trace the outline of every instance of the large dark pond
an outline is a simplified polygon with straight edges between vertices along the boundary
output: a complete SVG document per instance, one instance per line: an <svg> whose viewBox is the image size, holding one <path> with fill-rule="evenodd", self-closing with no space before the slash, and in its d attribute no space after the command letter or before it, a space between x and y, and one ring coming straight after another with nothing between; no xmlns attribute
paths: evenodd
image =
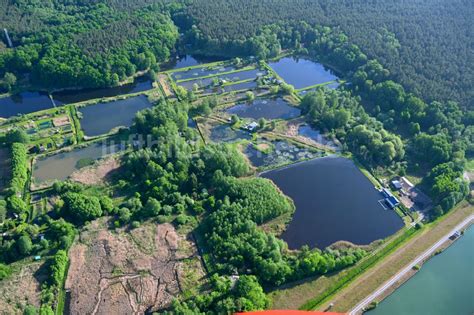
<svg viewBox="0 0 474 315"><path fill-rule="evenodd" d="M314 62L313 61L301 58L285 57L276 62L269 63L270 67L287 83L293 85L296 89L300 89L306 87L331 81L336 80L337 76L333 74L330 70L325 68L322 64Z"/></svg>
<svg viewBox="0 0 474 315"><path fill-rule="evenodd" d="M297 117L301 115L300 109L290 105L284 100L281 98L274 99L257 99L251 102L239 104L226 110L228 114L234 114L244 118L249 118L258 119L262 118L269 119L289 119Z"/></svg>
<svg viewBox="0 0 474 315"><path fill-rule="evenodd" d="M53 99L67 104L80 102L92 99L107 97L111 97L119 95L126 94L135 93L148 90L152 88L152 81L145 77L138 77L133 83L127 84L121 86L106 88L92 89L74 90L58 92L53 94Z"/></svg>
<svg viewBox="0 0 474 315"><path fill-rule="evenodd" d="M0 117L7 118L21 114L26 114L42 110L48 109L53 107L53 104L48 95L44 93L34 92L25 92L18 94L10 96L11 97L0 98ZM63 104L59 101L55 101L56 105L60 105Z"/></svg>
<svg viewBox="0 0 474 315"><path fill-rule="evenodd" d="M345 240L359 245L368 244L375 240L384 238L394 233L402 227L403 223L399 216L392 210L386 210L378 203L382 196L351 160L338 157L325 157L295 164L283 168L262 173L261 176L270 179L287 195L293 199L296 207L296 212L286 231L282 234L282 238L288 243L289 248L294 249L307 245L311 247L324 248L339 240Z"/></svg>
<svg viewBox="0 0 474 315"><path fill-rule="evenodd" d="M79 111L82 115L81 126L86 136L96 136L107 133L114 128L121 126L127 127L131 126L136 113L141 110L151 107L151 104L145 95L139 95L141 96L132 97L127 99L91 105L79 109Z"/></svg>

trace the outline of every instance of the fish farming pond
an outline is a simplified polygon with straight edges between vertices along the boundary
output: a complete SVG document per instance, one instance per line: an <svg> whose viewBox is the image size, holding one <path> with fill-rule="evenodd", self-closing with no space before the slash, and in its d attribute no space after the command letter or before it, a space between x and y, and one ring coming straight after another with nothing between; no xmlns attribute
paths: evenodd
<svg viewBox="0 0 474 315"><path fill-rule="evenodd" d="M230 126L226 124L219 124L212 127L210 131L210 139L214 142L234 142L242 140L248 140L252 138L251 134L249 132L239 129L235 129Z"/></svg>
<svg viewBox="0 0 474 315"><path fill-rule="evenodd" d="M52 108L54 107L53 103L49 97L46 93L36 92L23 92L18 94L6 97L0 98L0 117L4 118L8 118L22 114L26 114ZM63 104L60 102L55 103L58 105Z"/></svg>
<svg viewBox="0 0 474 315"><path fill-rule="evenodd" d="M152 105L144 95L140 95L122 100L108 102L91 105L78 109L82 117L81 122L82 129L86 135L91 137L101 135L110 132L111 130L120 126L127 127L131 126L136 113L141 110L152 107Z"/></svg>
<svg viewBox="0 0 474 315"><path fill-rule="evenodd" d="M272 119L288 119L295 118L301 115L301 110L294 106L292 106L282 98L276 98L272 99L257 99L251 102L246 102L238 104L226 110L227 114L234 114L240 117L244 118L261 119L259 118Z"/></svg>
<svg viewBox="0 0 474 315"><path fill-rule="evenodd" d="M325 157L299 163L262 173L260 176L271 180L288 196L293 199L297 210L282 237L288 244L289 248L294 249L307 245L311 248L317 247L322 249L340 240L348 241L358 245L365 245L377 240L390 236L403 226L403 222L395 211L386 209L378 202L383 198L381 194L351 160L340 157Z"/></svg>
<svg viewBox="0 0 474 315"><path fill-rule="evenodd" d="M314 150L293 144L287 141L279 140L273 141L260 141L257 143L251 143L247 145L243 151L253 166L260 168L275 167L279 165L283 165L299 161L323 156L323 152Z"/></svg>
<svg viewBox="0 0 474 315"><path fill-rule="evenodd" d="M322 64L303 58L289 57L285 57L274 62L270 62L269 66L287 83L294 86L295 89L300 89L337 80L338 78L332 71L326 68Z"/></svg>
<svg viewBox="0 0 474 315"><path fill-rule="evenodd" d="M65 180L74 172L85 166L91 165L97 160L106 155L117 153L121 149L119 145L108 144L101 141L81 148L77 148L67 152L58 153L37 159L34 164L33 171L33 183L36 185L42 185L51 183L57 180Z"/></svg>
<svg viewBox="0 0 474 315"><path fill-rule="evenodd" d="M125 84L120 86L105 88L84 89L80 90L71 90L54 93L52 95L55 102L60 102L64 104L68 104L81 102L93 99L112 97L120 95L135 93L141 92L149 90L153 88L152 81L148 78L144 76L136 78L132 83Z"/></svg>

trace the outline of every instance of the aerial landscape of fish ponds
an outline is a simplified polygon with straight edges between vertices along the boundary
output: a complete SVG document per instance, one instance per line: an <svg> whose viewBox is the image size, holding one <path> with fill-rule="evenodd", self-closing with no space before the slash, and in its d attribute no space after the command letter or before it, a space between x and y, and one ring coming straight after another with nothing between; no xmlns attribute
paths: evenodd
<svg viewBox="0 0 474 315"><path fill-rule="evenodd" d="M54 182L69 181L103 186L108 175L120 167L121 158L138 147L134 139L136 132L135 116L140 110L159 111L164 102L181 106L181 101L187 102L191 115L179 118L180 133L194 133L192 144L196 146L223 143L235 149L243 157L254 177L269 182L292 201L294 211L262 225L288 244L289 250L298 250L306 246L323 250L328 247L346 246L366 249L400 231L408 218L385 204L387 199L374 176L353 159L335 133L331 133L309 120L300 103L304 96L320 89L344 89L343 80L319 63L303 58L284 57L274 61L237 60L205 61L186 55L169 61L154 77L141 76L119 86L108 88L55 91L50 93L36 92L23 92L17 95L0 97L0 116L7 119L0 120L0 138L16 127L23 128L29 137L27 146L30 165L29 190L34 195L35 210L41 208L43 198L55 188ZM158 123L151 133L162 134ZM143 164L143 169L155 166Z"/></svg>
<svg viewBox="0 0 474 315"><path fill-rule="evenodd" d="M340 80L333 71L316 62L303 58L284 57L267 63L241 60L213 61L198 59L188 55L178 57L166 65L156 82L144 76L117 87L99 89L69 90L51 93L25 92L17 95L0 98L0 116L7 118L18 115L14 124L23 126L31 138L30 149L32 156L39 154L33 165L32 185L44 188L56 180L65 180L81 166L90 164L104 156L104 145L97 143L87 145L91 138L113 136L120 127L132 128L134 115L139 111L151 107L162 94L171 99L187 97L181 89L193 94L196 104L217 95L217 106L211 114L189 120L188 126L198 130L205 143L224 142L237 145L253 167L263 172L260 176L271 180L295 202L296 210L293 218L282 235L292 249L306 245L323 248L341 240L363 245L387 237L402 227L402 221L394 211L385 210L380 204L381 194L348 158L335 157L341 153L340 143L306 123L297 122L292 132L288 129L296 118L304 122L298 98L319 88L339 88ZM287 96L278 88L285 82L293 86L297 93ZM7 132L12 125L6 120L0 127L0 135ZM71 145L79 145L78 149L66 150Z"/></svg>

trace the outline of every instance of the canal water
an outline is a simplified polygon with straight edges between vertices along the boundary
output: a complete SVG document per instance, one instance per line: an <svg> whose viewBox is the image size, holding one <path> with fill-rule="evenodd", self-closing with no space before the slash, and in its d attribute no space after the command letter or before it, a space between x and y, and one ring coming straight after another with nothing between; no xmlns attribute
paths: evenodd
<svg viewBox="0 0 474 315"><path fill-rule="evenodd" d="M53 103L51 101L49 97L46 93L34 92L24 92L19 94L13 95L9 97L0 98L0 117L5 118L10 118L10 117L22 114L26 114L51 108L53 107ZM56 101L56 105L60 105L63 103L60 101Z"/></svg>
<svg viewBox="0 0 474 315"><path fill-rule="evenodd" d="M127 99L103 103L100 103L83 107L78 110L82 115L81 126L86 136L98 136L109 132L114 128L121 126L127 127L131 126L136 113L141 110L151 107L151 104L145 95L139 95L141 96L132 97Z"/></svg>
<svg viewBox="0 0 474 315"><path fill-rule="evenodd" d="M441 254L434 257L422 266L419 272L378 305L376 309L367 313L369 315L409 315L413 314L422 315L445 315L449 314L464 315L474 314L474 228L470 227L463 236Z"/></svg>
<svg viewBox="0 0 474 315"><path fill-rule="evenodd" d="M301 112L299 108L289 105L284 99L280 98L274 99L257 99L251 102L244 103L236 105L230 108L225 111L229 114L234 114L244 118L261 119L259 118L272 119L289 119L297 117L301 115Z"/></svg>
<svg viewBox="0 0 474 315"><path fill-rule="evenodd" d="M385 210L378 201L382 199L381 194L351 160L338 157L325 157L291 165L283 168L261 173L262 177L270 179L288 196L292 198L296 207L295 215L286 230L281 237L287 242L290 249L297 249L304 245L308 245L311 248L317 247L322 249L335 242L341 240L349 241L355 244L364 245L378 239L382 239L394 233L404 225L401 219L393 210Z"/></svg>
<svg viewBox="0 0 474 315"><path fill-rule="evenodd" d="M285 57L275 62L269 63L269 66L287 83L293 85L295 89L299 89L310 86L336 80L337 76L321 64L313 61L302 58L289 57Z"/></svg>

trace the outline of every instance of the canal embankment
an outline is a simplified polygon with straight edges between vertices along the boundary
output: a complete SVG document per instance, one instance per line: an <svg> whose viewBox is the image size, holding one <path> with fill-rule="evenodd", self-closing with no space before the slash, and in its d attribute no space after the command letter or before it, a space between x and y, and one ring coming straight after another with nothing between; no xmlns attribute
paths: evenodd
<svg viewBox="0 0 474 315"><path fill-rule="evenodd" d="M390 254L370 269L362 274L348 285L341 290L331 298L324 301L324 303L317 306L317 310L324 310L328 308L330 304L334 305L330 310L336 312L347 312L355 308L356 305L365 299L388 281L402 269L426 251L470 216L474 214L474 207L466 202L463 202L454 209L444 216L433 222L427 224L412 237L398 250Z"/></svg>

